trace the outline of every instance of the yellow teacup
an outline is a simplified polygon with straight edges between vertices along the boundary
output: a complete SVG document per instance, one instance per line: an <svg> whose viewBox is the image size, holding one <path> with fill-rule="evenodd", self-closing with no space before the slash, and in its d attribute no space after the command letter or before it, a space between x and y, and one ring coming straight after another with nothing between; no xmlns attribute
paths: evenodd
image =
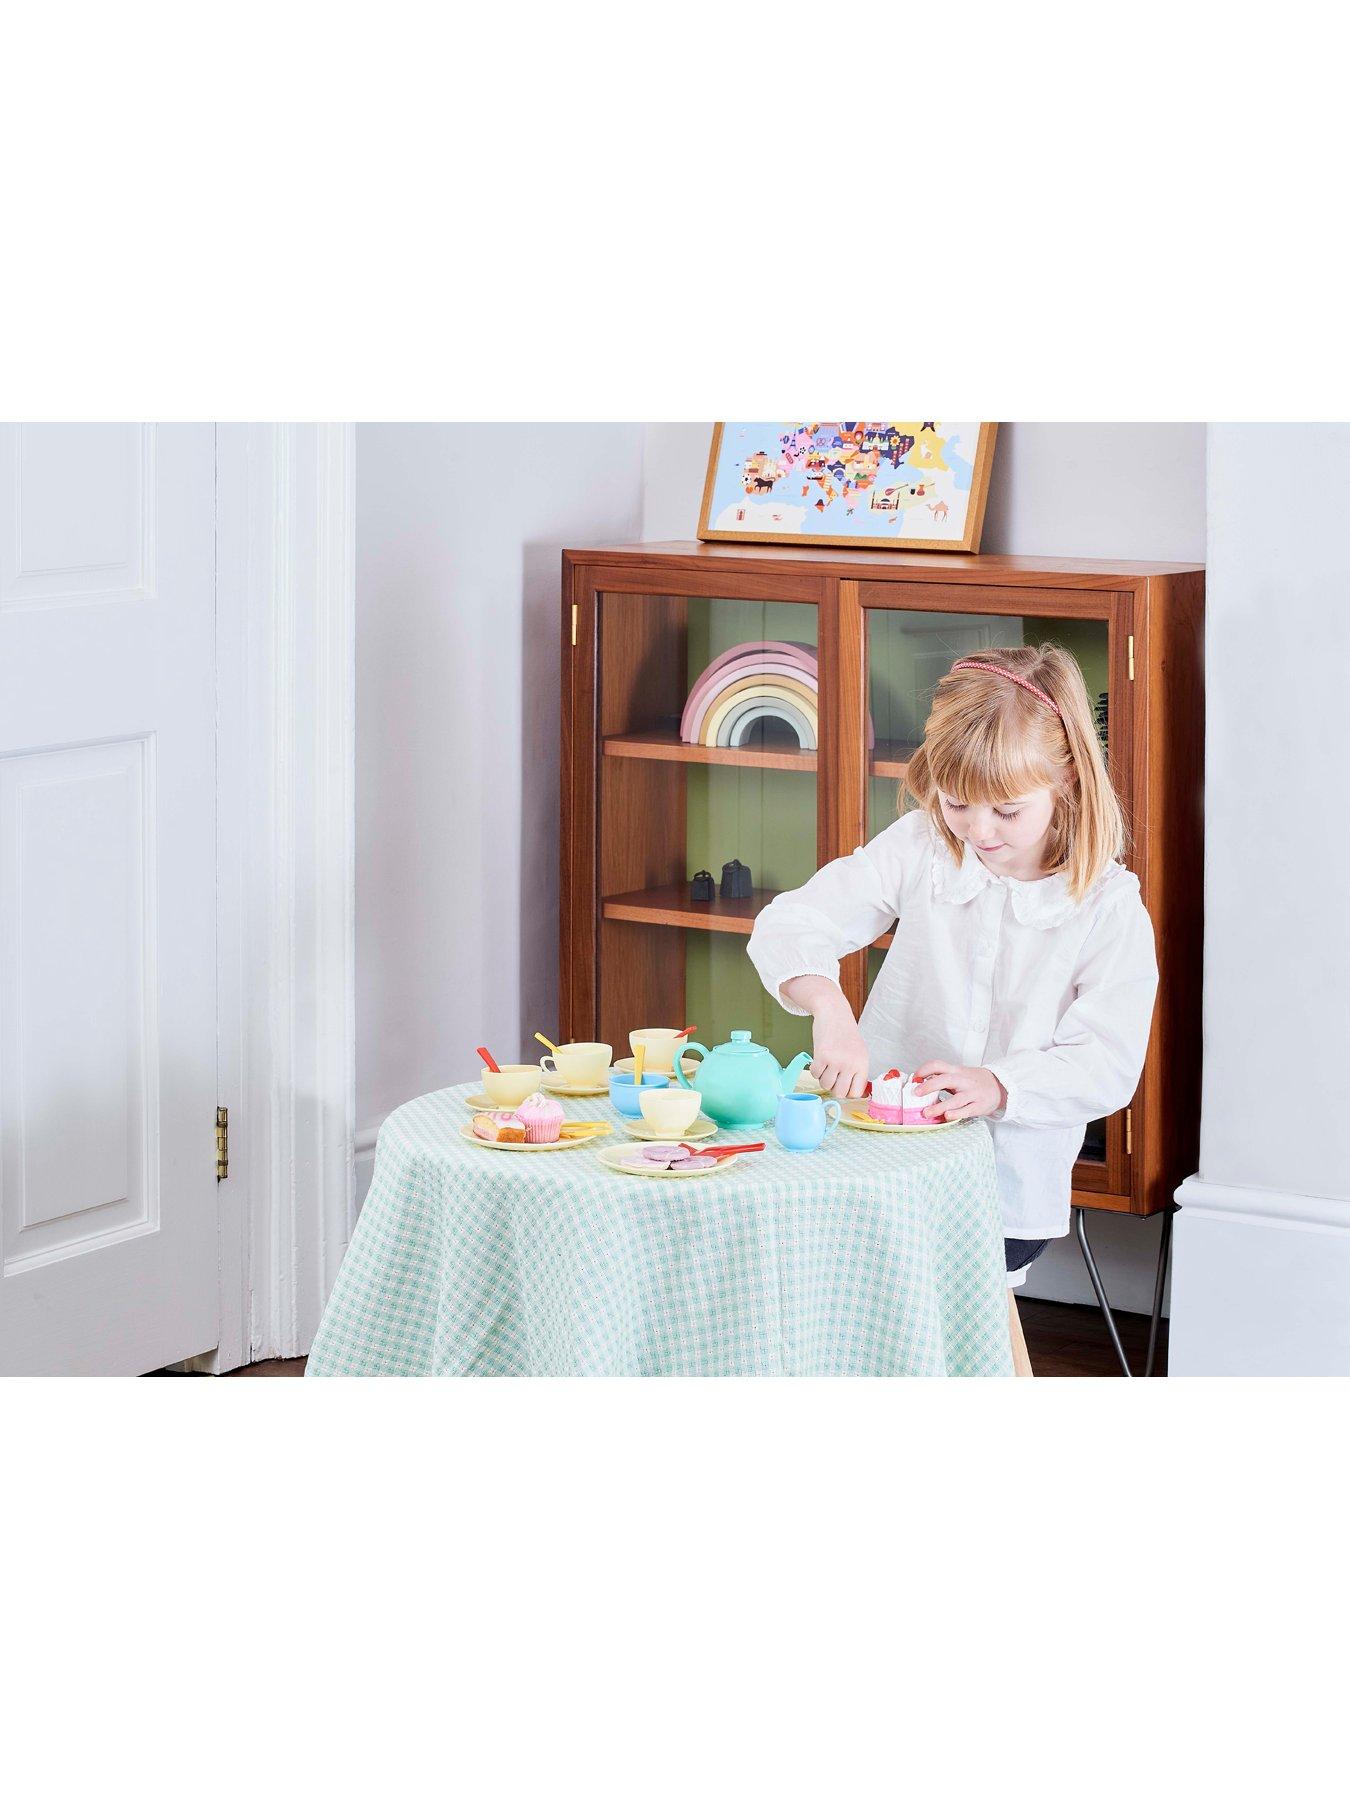
<svg viewBox="0 0 1350 1800"><path fill-rule="evenodd" d="M700 1110L701 1098L698 1092L678 1087L660 1089L642 1089L639 1093L639 1104L644 1120L663 1136L678 1137L692 1126Z"/></svg>
<svg viewBox="0 0 1350 1800"><path fill-rule="evenodd" d="M672 1073L675 1047L680 1034L676 1028L643 1028L629 1032L630 1047L635 1055L640 1044L645 1046L645 1069L651 1072Z"/></svg>
<svg viewBox="0 0 1350 1800"><path fill-rule="evenodd" d="M497 1072L484 1068L482 1072L482 1089L495 1107L508 1108L518 1106L530 1094L538 1091L543 1075L537 1064L502 1064Z"/></svg>
<svg viewBox="0 0 1350 1800"><path fill-rule="evenodd" d="M612 1046L601 1043L568 1043L557 1047L556 1055L546 1055L540 1059L540 1069L570 1084L599 1086L604 1083L612 1056Z"/></svg>

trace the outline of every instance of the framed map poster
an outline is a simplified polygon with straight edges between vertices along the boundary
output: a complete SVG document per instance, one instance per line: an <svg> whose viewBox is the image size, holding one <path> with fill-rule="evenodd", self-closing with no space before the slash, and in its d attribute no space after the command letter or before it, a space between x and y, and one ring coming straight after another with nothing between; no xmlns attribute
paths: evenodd
<svg viewBox="0 0 1350 1800"><path fill-rule="evenodd" d="M801 542L856 547L971 552L979 549L997 426L993 423L918 422L719 423L715 424L697 536L701 541Z"/></svg>

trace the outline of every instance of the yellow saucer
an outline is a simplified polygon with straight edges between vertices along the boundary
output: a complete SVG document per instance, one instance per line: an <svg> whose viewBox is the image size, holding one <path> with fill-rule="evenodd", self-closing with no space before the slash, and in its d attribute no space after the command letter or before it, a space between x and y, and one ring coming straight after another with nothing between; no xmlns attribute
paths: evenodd
<svg viewBox="0 0 1350 1800"><path fill-rule="evenodd" d="M563 1138L547 1143L516 1142L484 1139L474 1134L471 1123L466 1123L460 1127L460 1136L468 1142L492 1150L539 1152L564 1150L581 1146L591 1141L589 1137Z"/></svg>
<svg viewBox="0 0 1350 1800"><path fill-rule="evenodd" d="M669 1133L663 1133L644 1119L632 1120L624 1118L624 1128L631 1137L652 1141L674 1141ZM687 1140L694 1141L715 1135L718 1128L714 1121L701 1114L696 1116L694 1123L680 1135Z"/></svg>
<svg viewBox="0 0 1350 1800"><path fill-rule="evenodd" d="M460 1096L462 1102L476 1112L485 1111L515 1111L516 1108L490 1099L485 1092L480 1091Z"/></svg>
<svg viewBox="0 0 1350 1800"><path fill-rule="evenodd" d="M568 1096L578 1098L603 1096L608 1094L608 1081L599 1085L570 1083L544 1075L541 1085L544 1091L560 1096Z"/></svg>

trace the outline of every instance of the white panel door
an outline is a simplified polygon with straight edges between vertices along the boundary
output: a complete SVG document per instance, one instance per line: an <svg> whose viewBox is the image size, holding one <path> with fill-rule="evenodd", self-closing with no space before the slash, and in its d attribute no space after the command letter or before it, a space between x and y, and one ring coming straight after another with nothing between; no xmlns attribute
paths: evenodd
<svg viewBox="0 0 1350 1800"><path fill-rule="evenodd" d="M213 1125L216 1100L215 911L215 462L213 426L0 425L0 1373L135 1374L215 1347L218 1301Z"/></svg>

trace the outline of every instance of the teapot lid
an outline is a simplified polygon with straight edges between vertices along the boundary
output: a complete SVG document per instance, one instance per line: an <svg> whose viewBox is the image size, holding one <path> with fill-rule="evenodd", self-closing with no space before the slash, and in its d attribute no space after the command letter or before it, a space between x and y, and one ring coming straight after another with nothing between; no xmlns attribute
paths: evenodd
<svg viewBox="0 0 1350 1800"><path fill-rule="evenodd" d="M749 1030L732 1030L729 1041L716 1047L719 1052L731 1052L739 1054L750 1053L768 1053L766 1047L753 1043Z"/></svg>

